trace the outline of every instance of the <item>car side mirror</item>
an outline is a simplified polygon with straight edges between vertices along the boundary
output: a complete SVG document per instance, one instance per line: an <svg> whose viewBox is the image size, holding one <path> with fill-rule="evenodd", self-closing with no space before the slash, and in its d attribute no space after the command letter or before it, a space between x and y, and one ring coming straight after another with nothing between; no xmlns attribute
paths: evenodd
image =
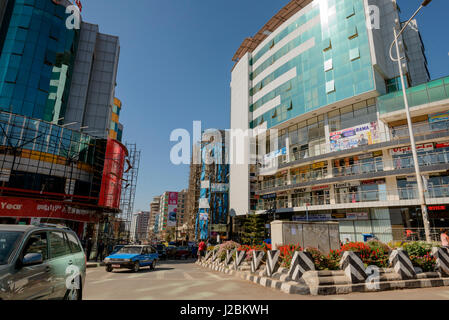
<svg viewBox="0 0 449 320"><path fill-rule="evenodd" d="M25 255L22 261L22 266L31 266L41 264L43 263L43 258L42 254L38 253L29 253Z"/></svg>

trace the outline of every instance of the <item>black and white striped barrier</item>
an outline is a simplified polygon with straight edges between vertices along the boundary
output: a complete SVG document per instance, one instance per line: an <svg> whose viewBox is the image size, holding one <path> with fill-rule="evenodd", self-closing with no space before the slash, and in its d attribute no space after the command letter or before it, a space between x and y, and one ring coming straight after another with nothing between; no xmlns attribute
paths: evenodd
<svg viewBox="0 0 449 320"><path fill-rule="evenodd" d="M251 271L252 273L256 273L259 268L263 258L264 258L265 254L265 252L263 251L252 251Z"/></svg>
<svg viewBox="0 0 449 320"><path fill-rule="evenodd" d="M218 258L218 251L219 251L218 249L214 249L213 251L212 258L212 262L215 262Z"/></svg>
<svg viewBox="0 0 449 320"><path fill-rule="evenodd" d="M340 261L340 268L344 271L345 275L350 281L352 283L362 283L366 281L367 277L364 264L362 260L358 254L352 251L345 251Z"/></svg>
<svg viewBox="0 0 449 320"><path fill-rule="evenodd" d="M210 258L211 258L213 251L209 250L211 251L207 251L205 256L204 261L206 261Z"/></svg>
<svg viewBox="0 0 449 320"><path fill-rule="evenodd" d="M315 267L313 259L311 254L307 252L301 251L296 251L294 254L293 259L292 257L291 265L288 271L288 279L290 279L294 281L298 281L302 276L305 272L315 270Z"/></svg>
<svg viewBox="0 0 449 320"><path fill-rule="evenodd" d="M416 278L416 273L412 263L408 255L404 250L399 250L397 249L392 251L389 258L389 262L392 267L393 267L394 271L400 275L403 280L412 279Z"/></svg>
<svg viewBox="0 0 449 320"><path fill-rule="evenodd" d="M234 252L236 252L236 249L232 249L234 250L226 250L226 255L225 262L225 266L228 266L230 263L232 259Z"/></svg>
<svg viewBox="0 0 449 320"><path fill-rule="evenodd" d="M447 248L441 248L433 247L432 250L432 256L436 258L436 268L438 272L445 276L449 276L449 249Z"/></svg>
<svg viewBox="0 0 449 320"><path fill-rule="evenodd" d="M233 263L234 270L238 270L239 265L240 266L244 259L246 255L246 252L244 251L237 251L234 260L234 265Z"/></svg>
<svg viewBox="0 0 449 320"><path fill-rule="evenodd" d="M280 266L279 259L280 255L280 251L278 250L269 250L267 252L266 271L266 275L271 278L273 274L278 270Z"/></svg>

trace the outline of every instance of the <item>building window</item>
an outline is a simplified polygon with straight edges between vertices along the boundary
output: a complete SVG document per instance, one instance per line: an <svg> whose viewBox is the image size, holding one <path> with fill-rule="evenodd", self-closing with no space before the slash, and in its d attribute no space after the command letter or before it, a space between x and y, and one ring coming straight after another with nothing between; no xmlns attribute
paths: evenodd
<svg viewBox="0 0 449 320"><path fill-rule="evenodd" d="M333 80L326 82L326 92L327 94L331 93L335 91L335 84L334 80Z"/></svg>
<svg viewBox="0 0 449 320"><path fill-rule="evenodd" d="M333 69L333 61L334 60L330 59L326 61L325 60L324 66L324 70L325 72L329 71Z"/></svg>
<svg viewBox="0 0 449 320"><path fill-rule="evenodd" d="M359 48L353 48L355 49L351 49L349 54L350 56L350 60L353 61L360 58L360 52Z"/></svg>

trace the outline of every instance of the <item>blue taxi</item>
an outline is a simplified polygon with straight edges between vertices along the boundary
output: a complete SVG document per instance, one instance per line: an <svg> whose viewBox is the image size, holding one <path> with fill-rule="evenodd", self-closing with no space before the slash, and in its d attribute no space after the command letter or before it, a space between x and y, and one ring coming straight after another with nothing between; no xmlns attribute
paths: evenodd
<svg viewBox="0 0 449 320"><path fill-rule="evenodd" d="M154 247L146 245L127 245L122 248L117 252L105 258L104 262L106 267L106 272L111 272L115 269L129 269L135 272L139 271L141 267L148 267L152 270L156 269L156 264L159 258L157 251Z"/></svg>

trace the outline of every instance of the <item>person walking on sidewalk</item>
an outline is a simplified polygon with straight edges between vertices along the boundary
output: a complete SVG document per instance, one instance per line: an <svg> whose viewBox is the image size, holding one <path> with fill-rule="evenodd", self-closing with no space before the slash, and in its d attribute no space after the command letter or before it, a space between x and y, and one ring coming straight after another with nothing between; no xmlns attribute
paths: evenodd
<svg viewBox="0 0 449 320"><path fill-rule="evenodd" d="M201 241L198 246L198 251L199 253L198 257L201 261L202 257L204 257L206 249L207 249L206 247L206 243L203 241Z"/></svg>
<svg viewBox="0 0 449 320"><path fill-rule="evenodd" d="M90 257L92 249L93 243L92 238L90 238L87 240L86 249L86 258L88 262L90 259Z"/></svg>
<svg viewBox="0 0 449 320"><path fill-rule="evenodd" d="M95 261L98 261L99 256L100 258L100 262L102 262L104 257L104 252L105 246L102 240L100 240L97 247L97 252Z"/></svg>

